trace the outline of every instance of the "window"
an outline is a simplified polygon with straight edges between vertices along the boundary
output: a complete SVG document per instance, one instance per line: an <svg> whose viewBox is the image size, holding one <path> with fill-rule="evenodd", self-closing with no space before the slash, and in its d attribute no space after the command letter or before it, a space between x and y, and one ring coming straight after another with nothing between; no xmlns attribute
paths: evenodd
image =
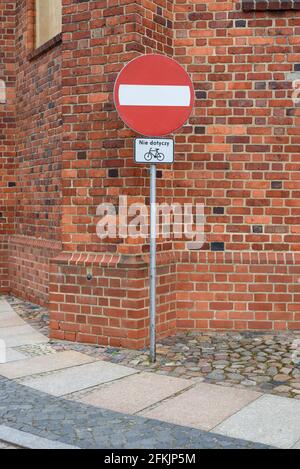
<svg viewBox="0 0 300 469"><path fill-rule="evenodd" d="M38 48L59 34L62 30L62 0L35 0L35 47Z"/></svg>

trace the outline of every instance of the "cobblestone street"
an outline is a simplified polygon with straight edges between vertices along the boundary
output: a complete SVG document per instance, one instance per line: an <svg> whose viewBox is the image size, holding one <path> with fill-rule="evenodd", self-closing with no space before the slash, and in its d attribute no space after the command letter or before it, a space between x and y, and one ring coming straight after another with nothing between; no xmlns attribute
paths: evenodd
<svg viewBox="0 0 300 469"><path fill-rule="evenodd" d="M149 363L149 356L148 351L137 351L113 348L99 347L55 341L42 345L21 347L17 349L32 356L66 350L74 350L115 363L126 365L141 370L155 372L181 378L200 380L224 386L242 387L286 397L300 399L300 332L279 333L275 334L250 332L242 333L205 332L197 333L179 334L159 342L157 349L157 363L153 365ZM48 310L11 297L6 298L21 317L44 334L48 334Z"/></svg>

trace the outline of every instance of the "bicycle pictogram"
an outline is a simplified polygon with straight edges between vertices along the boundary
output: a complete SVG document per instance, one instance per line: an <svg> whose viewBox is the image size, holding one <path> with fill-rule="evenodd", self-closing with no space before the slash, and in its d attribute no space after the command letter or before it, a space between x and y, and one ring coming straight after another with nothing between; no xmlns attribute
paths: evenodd
<svg viewBox="0 0 300 469"><path fill-rule="evenodd" d="M163 161L165 157L163 153L159 152L159 149L154 149L150 148L149 152L147 152L144 156L144 157L146 161L151 161L152 159L156 159L159 161Z"/></svg>

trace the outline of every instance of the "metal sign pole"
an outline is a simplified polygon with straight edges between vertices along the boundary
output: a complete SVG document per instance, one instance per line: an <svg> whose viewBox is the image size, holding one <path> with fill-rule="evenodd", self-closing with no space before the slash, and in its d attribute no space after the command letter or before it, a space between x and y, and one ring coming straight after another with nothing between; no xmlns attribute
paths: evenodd
<svg viewBox="0 0 300 469"><path fill-rule="evenodd" d="M151 164L150 169L150 358L152 363L156 362L156 164Z"/></svg>

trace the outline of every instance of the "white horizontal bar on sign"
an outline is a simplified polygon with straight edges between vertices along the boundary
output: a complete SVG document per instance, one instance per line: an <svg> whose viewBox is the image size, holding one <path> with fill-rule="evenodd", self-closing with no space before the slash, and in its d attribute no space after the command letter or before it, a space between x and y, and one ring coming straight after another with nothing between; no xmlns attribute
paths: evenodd
<svg viewBox="0 0 300 469"><path fill-rule="evenodd" d="M189 86L156 85L120 85L119 90L119 99L120 105L127 106L175 106L186 107L190 105L191 99L191 95Z"/></svg>

